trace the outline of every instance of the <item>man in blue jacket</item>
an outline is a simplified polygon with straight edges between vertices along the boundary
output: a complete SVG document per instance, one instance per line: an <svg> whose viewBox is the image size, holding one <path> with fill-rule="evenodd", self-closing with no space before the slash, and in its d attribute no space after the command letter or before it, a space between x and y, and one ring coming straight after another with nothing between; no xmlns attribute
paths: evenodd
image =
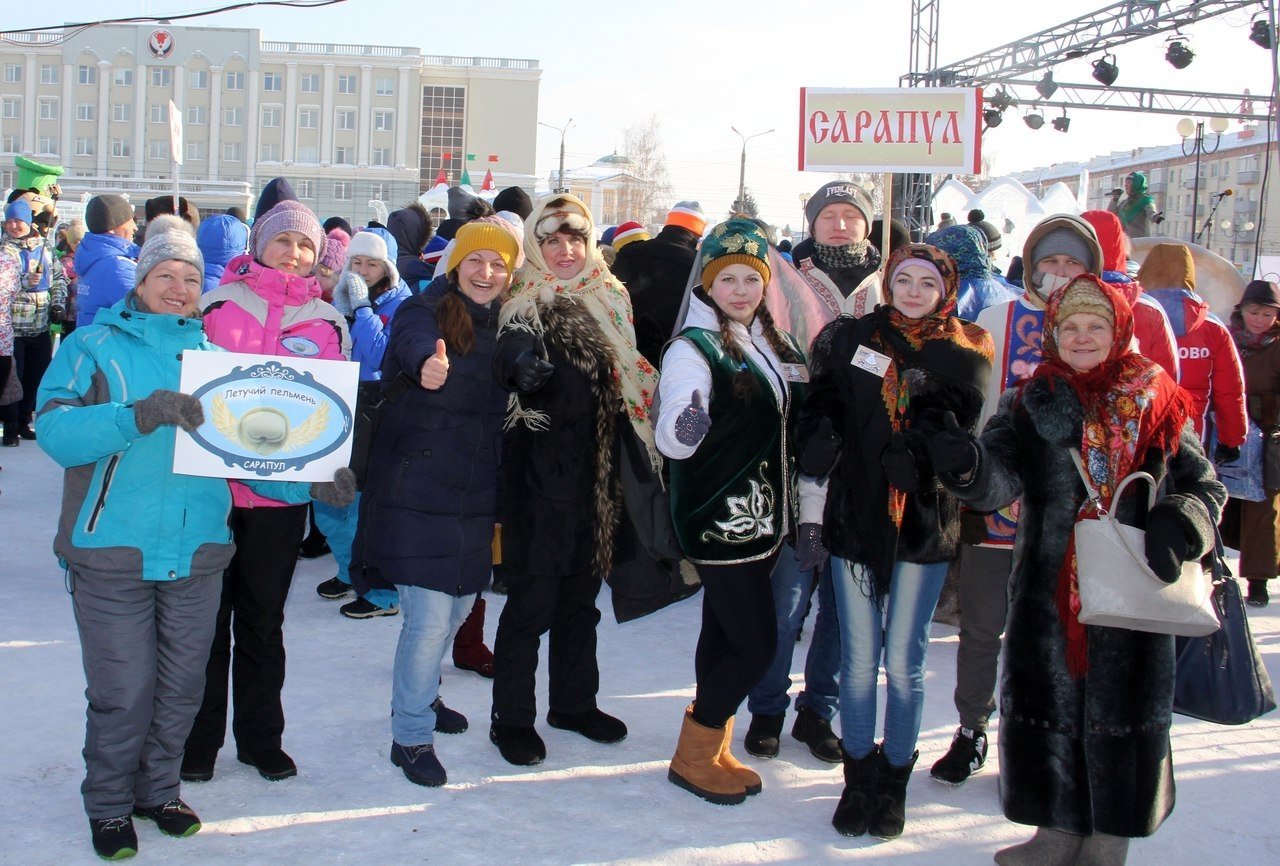
<svg viewBox="0 0 1280 866"><path fill-rule="evenodd" d="M77 250L76 261L77 281L77 327L92 324L99 309L110 307L120 300L134 287L138 246L131 241L137 228L133 206L122 195L102 194L91 199L86 208L86 224L90 233L85 236Z"/></svg>

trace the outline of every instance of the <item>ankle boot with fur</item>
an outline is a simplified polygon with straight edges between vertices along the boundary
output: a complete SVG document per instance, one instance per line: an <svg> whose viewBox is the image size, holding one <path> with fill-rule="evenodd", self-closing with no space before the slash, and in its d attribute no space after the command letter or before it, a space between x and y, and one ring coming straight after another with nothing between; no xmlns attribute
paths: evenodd
<svg viewBox="0 0 1280 866"><path fill-rule="evenodd" d="M879 781L879 746L874 747L867 755L860 758L851 758L840 743L845 785L832 819L832 824L843 836L856 837L864 835L868 829L872 808L875 804Z"/></svg>
<svg viewBox="0 0 1280 866"><path fill-rule="evenodd" d="M1129 838L1094 832L1096 833L1082 838L1078 855L1075 861L1076 866L1123 866L1126 862L1130 842Z"/></svg>
<svg viewBox="0 0 1280 866"><path fill-rule="evenodd" d="M720 765L717 760L721 752L725 729L709 728L694 721L691 705L685 712L676 751L670 763L668 778L671 782L712 803L723 805L737 805L746 800L745 786L734 773Z"/></svg>
<svg viewBox="0 0 1280 866"><path fill-rule="evenodd" d="M901 835L905 826L905 813L906 791L910 776L919 755L918 751L914 751L907 764L897 767L890 765L882 747L879 753L878 770L880 778L875 805L872 810L868 831L872 836L882 839L894 839Z"/></svg>
<svg viewBox="0 0 1280 866"><path fill-rule="evenodd" d="M762 781L760 776L754 771L736 759L731 753L735 717L730 717L724 728L724 735L717 761L720 766L734 774L737 779L744 784L747 795L754 795L762 792Z"/></svg>
<svg viewBox="0 0 1280 866"><path fill-rule="evenodd" d="M997 866L1073 866L1077 861L1077 857L1081 847L1082 837L1049 828L1037 828L1033 837L1028 841L1001 850L996 853L994 859Z"/></svg>
<svg viewBox="0 0 1280 866"><path fill-rule="evenodd" d="M452 656L455 667L460 669L474 672L486 678L493 679L493 654L484 643L484 629L486 601L482 598L477 600L455 636L452 649Z"/></svg>

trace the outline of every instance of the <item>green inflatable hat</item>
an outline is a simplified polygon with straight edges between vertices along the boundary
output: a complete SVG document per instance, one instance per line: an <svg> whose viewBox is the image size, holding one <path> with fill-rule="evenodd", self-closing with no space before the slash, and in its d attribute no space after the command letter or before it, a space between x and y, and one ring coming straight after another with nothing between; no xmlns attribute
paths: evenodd
<svg viewBox="0 0 1280 866"><path fill-rule="evenodd" d="M18 170L15 186L21 189L37 189L44 195L48 194L49 186L57 182L57 178L63 174L65 169L61 166L53 166L40 163L22 156L17 156L14 163Z"/></svg>

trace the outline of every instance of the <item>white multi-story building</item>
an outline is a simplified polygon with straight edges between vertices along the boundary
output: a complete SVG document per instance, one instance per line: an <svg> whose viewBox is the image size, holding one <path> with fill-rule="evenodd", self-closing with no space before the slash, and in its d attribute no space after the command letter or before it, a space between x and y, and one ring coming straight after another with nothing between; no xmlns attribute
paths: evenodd
<svg viewBox="0 0 1280 866"><path fill-rule="evenodd" d="M0 57L0 157L4 186L12 185L11 157L20 154L65 167L64 197L125 190L137 204L149 197L173 192L175 167L182 193L207 212L234 205L250 206L262 184L273 176L287 176L301 200L323 217L338 214L361 224L372 214L370 201L383 201L392 209L417 198L443 167L455 183L469 155L493 171L498 186L519 185L533 190L539 68L536 60L423 55L418 48L262 41L257 29L106 25L57 33L7 33ZM171 152L171 102L181 120L181 168L176 168Z"/></svg>

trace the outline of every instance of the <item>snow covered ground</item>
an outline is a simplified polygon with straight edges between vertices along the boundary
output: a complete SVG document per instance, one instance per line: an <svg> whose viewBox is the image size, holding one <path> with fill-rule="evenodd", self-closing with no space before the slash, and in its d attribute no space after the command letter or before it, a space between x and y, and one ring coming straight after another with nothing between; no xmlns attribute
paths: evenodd
<svg viewBox="0 0 1280 866"><path fill-rule="evenodd" d="M828 824L840 790L840 769L818 761L787 735L780 758L768 762L744 757L764 776L764 793L735 808L708 805L665 781L683 710L693 693L692 655L699 622L700 596L625 627L613 623L606 596L600 634L601 706L628 722L631 736L618 746L599 745L539 723L550 754L544 765L526 769L507 765L487 739L490 682L446 664L443 697L472 720L465 735L438 737L437 748L451 778L446 788L429 790L409 783L388 761L390 667L400 619L347 620L313 588L333 573L332 559L300 563L288 607L285 747L300 765L299 777L273 785L235 760L233 746L224 747L213 782L184 785L183 794L206 822L195 838L170 840L142 821L139 863L414 863L471 864L667 863L804 863L890 859L906 864L979 864L1031 831L1004 821L997 800L997 759L959 790L930 781L927 768L947 747L956 722L951 700L957 642L955 628L934 626L920 759L908 792L908 831L897 842L842 838ZM84 704L79 646L61 572L50 551L60 494L60 472L32 442L0 452L0 726L6 738L0 765L0 863L69 865L95 862L80 801ZM1132 847L1131 864L1280 863L1280 832L1275 817L1280 785L1280 712L1243 728L1219 727L1178 717L1173 736L1179 804L1159 834ZM1280 604L1250 615L1273 678L1280 681ZM493 595L486 632L491 642L503 598ZM795 650L797 690L808 640Z"/></svg>

